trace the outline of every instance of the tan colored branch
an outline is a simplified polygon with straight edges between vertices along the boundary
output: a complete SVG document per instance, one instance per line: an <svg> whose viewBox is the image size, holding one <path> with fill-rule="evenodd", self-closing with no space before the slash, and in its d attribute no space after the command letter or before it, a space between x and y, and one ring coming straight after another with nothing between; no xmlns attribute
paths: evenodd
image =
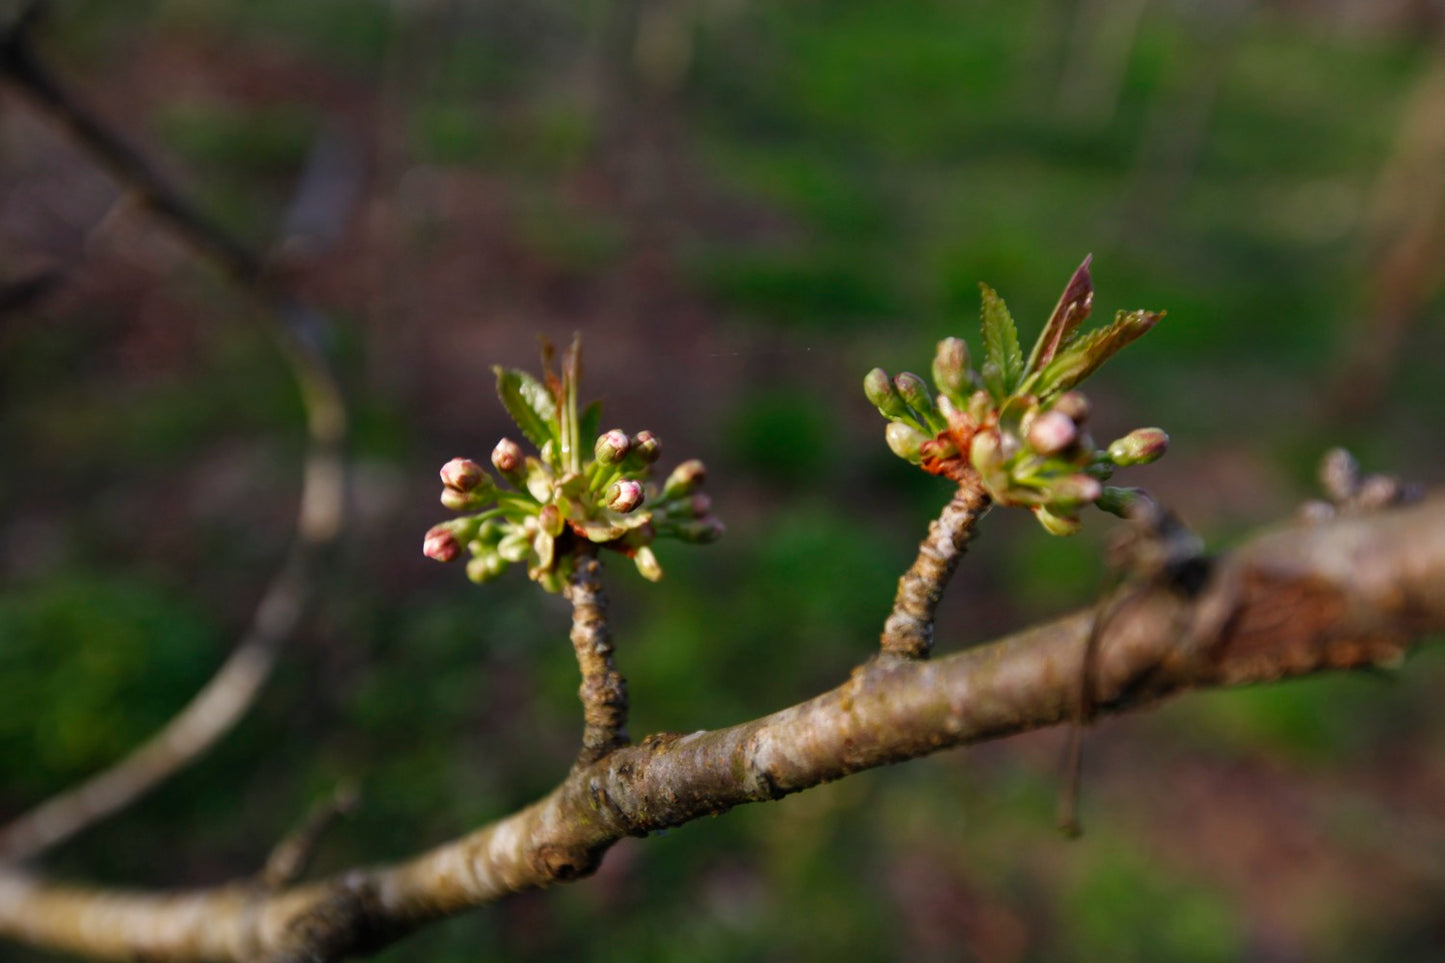
<svg viewBox="0 0 1445 963"><path fill-rule="evenodd" d="M262 260L188 203L127 144L62 88L38 59L29 43L29 31L42 5L33 3L25 15L0 36L0 78L25 96L32 105L63 128L169 229L203 256L215 262L262 307L266 323L298 385L306 413L309 440L295 536L285 562L265 590L246 633L212 679L157 734L109 768L46 801L0 829L0 863L28 860L121 810L202 755L240 720L270 675L282 643L294 632L311 592L316 558L340 533L345 487L341 449L346 429L346 411L335 379L316 341L324 319L267 278Z"/></svg>
<svg viewBox="0 0 1445 963"><path fill-rule="evenodd" d="M615 666L607 610L607 598L601 582L601 565L595 555L588 553L578 559L576 570L565 594L573 606L573 623L570 636L582 675L579 693L584 708L584 735L577 764L579 768L589 765L629 741L626 731L628 704L626 681Z"/></svg>
<svg viewBox="0 0 1445 963"><path fill-rule="evenodd" d="M910 659L927 658L932 650L936 609L944 591L974 533L976 525L989 510L991 501L981 484L973 477L961 484L938 518L932 522L915 560L899 581L893 609L885 622L881 638L881 649L885 654Z"/></svg>
<svg viewBox="0 0 1445 963"><path fill-rule="evenodd" d="M617 839L674 826L745 803L779 798L861 770L1066 721L1074 716L1093 613L1086 611L935 661L877 659L860 667L837 689L763 718L721 730L654 736L574 772L553 792L530 807L401 864L354 871L275 894L242 885L170 895L70 887L0 870L0 934L97 958L166 960L331 960L366 953L427 922L525 890L587 875ZM1134 710L1190 688L1239 685L1394 661L1422 636L1445 628L1445 495L1415 506L1266 533L1212 565L1201 585L1161 582L1122 600L1095 641L1092 696L1096 713Z"/></svg>

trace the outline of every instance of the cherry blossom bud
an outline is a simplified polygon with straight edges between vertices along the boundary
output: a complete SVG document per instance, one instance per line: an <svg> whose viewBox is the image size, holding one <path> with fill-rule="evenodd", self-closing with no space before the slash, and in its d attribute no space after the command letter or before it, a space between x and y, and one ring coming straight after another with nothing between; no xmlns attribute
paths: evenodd
<svg viewBox="0 0 1445 963"><path fill-rule="evenodd" d="M525 453L518 443L508 438L502 438L492 452L492 463L498 471L509 477L520 470L524 463Z"/></svg>
<svg viewBox="0 0 1445 963"><path fill-rule="evenodd" d="M705 516L711 511L712 501L706 493L695 493L687 502L685 507L688 514L695 518L701 518Z"/></svg>
<svg viewBox="0 0 1445 963"><path fill-rule="evenodd" d="M561 534L565 527L565 521L560 510L557 505L550 503L542 507L538 515L538 524L542 532L550 536L555 537Z"/></svg>
<svg viewBox="0 0 1445 963"><path fill-rule="evenodd" d="M466 573L469 579L475 583L482 584L499 576L506 568L507 562L494 552L489 552L470 558L466 566Z"/></svg>
<svg viewBox="0 0 1445 963"><path fill-rule="evenodd" d="M600 436L596 442L594 452L597 462L605 466L612 466L622 461L630 451L631 441L627 434L619 429L613 429Z"/></svg>
<svg viewBox="0 0 1445 963"><path fill-rule="evenodd" d="M1167 434L1159 428L1142 428L1134 431L1128 435L1111 443L1108 449L1109 458L1119 466L1139 465L1151 463L1163 455L1167 449L1169 440Z"/></svg>
<svg viewBox="0 0 1445 963"><path fill-rule="evenodd" d="M655 555L650 547L644 546L637 549L633 555L633 560L640 574L650 581L659 581L663 576L663 571Z"/></svg>
<svg viewBox="0 0 1445 963"><path fill-rule="evenodd" d="M609 509L624 514L632 512L643 502L644 492L642 485L638 482L630 479L623 479L612 484L608 489L606 495L606 504Z"/></svg>
<svg viewBox="0 0 1445 963"><path fill-rule="evenodd" d="M1039 522L1051 535L1062 536L1073 535L1081 529L1082 523L1076 516L1056 514L1042 505L1031 509Z"/></svg>
<svg viewBox="0 0 1445 963"><path fill-rule="evenodd" d="M650 465L656 462L661 453L660 441L652 432L644 430L639 432L630 439L631 448L629 462L635 462L642 466Z"/></svg>
<svg viewBox="0 0 1445 963"><path fill-rule="evenodd" d="M1085 474L1073 474L1057 480L1048 487L1049 504L1055 508L1066 507L1071 509L1079 505L1093 503L1103 494L1103 486L1096 478Z"/></svg>
<svg viewBox="0 0 1445 963"><path fill-rule="evenodd" d="M682 523L677 526L676 534L680 541L695 544L705 544L715 541L724 533L725 527L720 520L713 518L706 518L695 521Z"/></svg>
<svg viewBox="0 0 1445 963"><path fill-rule="evenodd" d="M1349 451L1343 448L1335 448L1326 453L1321 461L1319 469L1319 478L1327 496L1337 502L1342 502L1354 497L1360 489L1362 478L1360 467L1357 461Z"/></svg>
<svg viewBox="0 0 1445 963"><path fill-rule="evenodd" d="M921 447L929 440L928 436L910 425L897 421L890 421L885 430L885 440L894 454L914 464L918 464L921 459Z"/></svg>
<svg viewBox="0 0 1445 963"><path fill-rule="evenodd" d="M916 419L896 389L892 380L882 368L875 368L866 375L864 382L864 391L869 401L887 418L891 420L902 419L911 422Z"/></svg>
<svg viewBox="0 0 1445 963"><path fill-rule="evenodd" d="M453 458L441 468L440 477L446 487L461 492L470 492L487 482L487 475L483 468L473 461L463 458Z"/></svg>
<svg viewBox="0 0 1445 963"><path fill-rule="evenodd" d="M1069 447L1077 439L1078 431L1075 421L1067 415L1053 409L1034 418L1029 428L1027 436L1029 444L1038 454L1049 455L1057 453Z"/></svg>
<svg viewBox="0 0 1445 963"><path fill-rule="evenodd" d="M667 500L678 498L691 494L703 484L706 473L704 464L700 460L692 459L681 464L669 475L664 486L662 497Z"/></svg>
<svg viewBox="0 0 1445 963"><path fill-rule="evenodd" d="M450 510L460 512L479 507L485 503L485 498L474 492L464 492L449 487L442 490L440 498L441 504Z"/></svg>
<svg viewBox="0 0 1445 963"><path fill-rule="evenodd" d="M456 559L461 553L461 546L450 528L445 525L438 525L430 529L425 535L423 550L425 556L441 562L450 562Z"/></svg>
<svg viewBox="0 0 1445 963"><path fill-rule="evenodd" d="M939 342L933 363L932 372L934 384L945 396L961 402L971 383L969 368L969 352L966 342L956 337L949 337Z"/></svg>
<svg viewBox="0 0 1445 963"><path fill-rule="evenodd" d="M1086 395L1080 391L1072 390L1060 395L1053 403L1051 410L1064 414L1077 424L1082 424L1087 420L1091 412L1091 403Z"/></svg>

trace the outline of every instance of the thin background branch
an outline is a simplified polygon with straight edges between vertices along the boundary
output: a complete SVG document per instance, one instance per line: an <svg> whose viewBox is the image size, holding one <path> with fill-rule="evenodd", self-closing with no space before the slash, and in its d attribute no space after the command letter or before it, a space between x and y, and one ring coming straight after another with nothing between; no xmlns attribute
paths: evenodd
<svg viewBox="0 0 1445 963"><path fill-rule="evenodd" d="M107 769L49 799L0 829L0 862L31 859L124 808L205 753L244 715L269 677L283 643L294 633L312 593L316 557L341 531L345 484L341 450L346 430L346 409L321 343L327 322L319 312L290 293L267 269L265 262L182 197L131 147L66 90L37 57L30 36L45 6L34 2L0 35L0 79L66 132L166 227L203 257L216 264L257 303L263 324L276 341L298 387L306 413L308 444L296 531L288 556L264 592L246 633L218 671L178 714L145 743ZM305 177L292 209L306 212L305 223L313 226L319 218L310 185L329 182L327 177ZM333 191L328 203L332 210L350 203Z"/></svg>

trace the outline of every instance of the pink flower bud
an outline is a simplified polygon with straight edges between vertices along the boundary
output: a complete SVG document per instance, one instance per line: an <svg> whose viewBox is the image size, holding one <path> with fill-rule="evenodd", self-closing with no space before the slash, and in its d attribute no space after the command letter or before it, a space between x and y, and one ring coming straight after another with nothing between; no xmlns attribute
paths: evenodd
<svg viewBox="0 0 1445 963"><path fill-rule="evenodd" d="M639 482L629 479L623 479L610 486L606 494L606 504L609 509L624 514L632 512L642 503L644 495L643 487Z"/></svg>
<svg viewBox="0 0 1445 963"><path fill-rule="evenodd" d="M441 468L440 477L446 487L461 492L469 492L482 485L486 478L486 474L483 468L473 461L463 458L453 458Z"/></svg>
<svg viewBox="0 0 1445 963"><path fill-rule="evenodd" d="M492 452L492 463L497 470L505 474L514 473L522 467L526 455L518 443L508 438L502 438Z"/></svg>
<svg viewBox="0 0 1445 963"><path fill-rule="evenodd" d="M1053 404L1051 410L1059 412L1067 416L1077 424L1082 424L1087 420L1091 411L1091 403L1086 395L1079 391L1072 390L1064 393L1057 398Z"/></svg>
<svg viewBox="0 0 1445 963"><path fill-rule="evenodd" d="M663 493L664 499L671 499L693 494L705 481L705 465L699 460L693 459L683 463L673 470L666 481Z"/></svg>
<svg viewBox="0 0 1445 963"><path fill-rule="evenodd" d="M605 466L615 465L626 457L631 446L631 441L625 432L618 429L614 429L607 432L598 438L595 445L594 452L597 462Z"/></svg>
<svg viewBox="0 0 1445 963"><path fill-rule="evenodd" d="M1128 435L1111 443L1108 449L1109 458L1119 466L1141 465L1151 463L1163 455L1167 449L1169 441L1168 435L1160 428L1142 428L1134 431Z"/></svg>
<svg viewBox="0 0 1445 963"><path fill-rule="evenodd" d="M450 562L456 559L461 553L461 547L451 530L446 525L438 525L429 530L426 534L424 541L423 551L426 556L440 562Z"/></svg>
<svg viewBox="0 0 1445 963"><path fill-rule="evenodd" d="M1056 410L1051 410L1040 415L1033 420L1027 435L1029 444L1038 454L1051 455L1062 451L1074 443L1078 434L1077 424L1069 416Z"/></svg>
<svg viewBox="0 0 1445 963"><path fill-rule="evenodd" d="M643 465L649 465L655 463L660 456L661 450L660 441L652 432L645 430L639 432L631 438L631 459L636 461Z"/></svg>

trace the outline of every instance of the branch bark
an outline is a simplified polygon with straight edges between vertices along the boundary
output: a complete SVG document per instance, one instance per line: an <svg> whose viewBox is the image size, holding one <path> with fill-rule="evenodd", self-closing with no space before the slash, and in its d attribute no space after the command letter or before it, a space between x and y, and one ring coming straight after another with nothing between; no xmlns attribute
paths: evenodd
<svg viewBox="0 0 1445 963"><path fill-rule="evenodd" d="M584 734L576 767L586 767L629 741L626 728L629 707L626 681L616 667L607 611L608 601L601 580L601 565L594 552L587 552L577 559L575 574L565 592L573 607L573 625L570 633L582 678L579 693L584 712Z"/></svg>
<svg viewBox="0 0 1445 963"><path fill-rule="evenodd" d="M170 895L75 887L0 868L0 935L94 957L156 960L334 960L369 952L426 923L515 893L588 875L613 843L750 803L773 799L874 767L1070 720L1075 715L1094 613L1087 609L984 646L932 661L877 658L857 668L843 685L806 702L727 729L652 736L571 774L548 796L519 812L399 864L357 870L273 894L242 884ZM1162 582L1127 594L1093 641L1091 709L1096 713L1129 712L1191 688L1233 686L1396 661L1425 635L1445 627L1445 494L1414 506L1267 532L1207 567L1202 582Z"/></svg>

